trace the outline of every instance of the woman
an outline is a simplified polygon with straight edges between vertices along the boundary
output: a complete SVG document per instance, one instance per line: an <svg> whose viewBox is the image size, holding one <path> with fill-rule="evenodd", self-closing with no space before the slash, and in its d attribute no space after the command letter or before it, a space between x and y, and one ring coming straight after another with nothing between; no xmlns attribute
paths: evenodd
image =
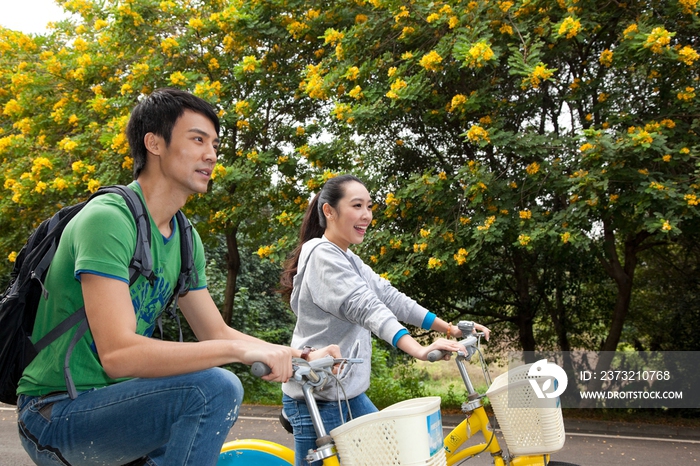
<svg viewBox="0 0 700 466"><path fill-rule="evenodd" d="M288 299L297 319L291 346L304 349L305 356L314 348L338 343L343 357L362 358L364 363L350 366L348 370L338 375L342 389L334 381L314 392L327 432L349 420L346 402L341 403L343 414L342 420L337 400L348 400L352 418L378 411L365 394L370 382L371 338L372 333L418 359L426 360L429 352L435 349L456 352L462 348L456 341L440 339L425 347L418 343L400 322L461 337L461 331L436 316L399 291L376 273L348 248L352 244L361 244L372 219L372 202L367 189L359 179L351 175L342 175L328 181L312 201L306 212L300 232L300 243L286 263L281 280L281 292ZM294 429L296 464L302 466L309 449L314 448L316 437L299 383L289 382L283 385L284 412ZM489 335L489 329L476 323L476 328Z"/></svg>

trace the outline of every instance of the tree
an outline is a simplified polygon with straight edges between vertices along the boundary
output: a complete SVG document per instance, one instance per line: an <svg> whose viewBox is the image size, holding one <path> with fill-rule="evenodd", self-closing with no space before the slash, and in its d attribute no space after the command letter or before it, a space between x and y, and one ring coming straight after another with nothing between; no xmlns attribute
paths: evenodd
<svg viewBox="0 0 700 466"><path fill-rule="evenodd" d="M391 280L449 308L515 324L522 349L536 350L538 328L545 324L544 309L568 319L567 332L557 331L559 347L566 349L568 338L584 337L576 344L589 344L596 340L589 328L572 326L582 303L576 292L586 280L587 254L597 258L597 267L614 285L614 304L604 310L604 321L592 328L604 331L605 340L597 349L615 351L629 310L638 255L646 249L674 241L697 214L698 101L696 95L699 28L697 2L643 1L621 4L589 1L401 2L373 0L343 4L337 8L356 18L355 24L325 31L329 50L315 67L318 87L332 98L337 133L355 132L364 143L387 156L379 165L373 156L364 160L378 176L379 195L386 207L378 216L374 239L363 250Z"/></svg>
<svg viewBox="0 0 700 466"><path fill-rule="evenodd" d="M226 239L227 284L223 306L224 319L230 323L241 258L240 244L254 250L283 236L305 209L308 192L324 177L324 160L332 160L341 147L326 143L317 151L308 145L322 130L315 117L321 104L300 92L307 57L317 52L320 32L329 18L320 8L313 9L303 2L179 1L134 0L130 2L70 0L62 4L74 16L57 24L47 36L28 36L3 29L0 39L3 90L0 96L0 150L6 195L0 201L1 253L12 261L29 231L60 205L85 197L101 185L128 181L133 164L123 131L131 109L141 96L157 88L171 86L186 89L214 104L222 121L221 145L211 193L194 199L186 207L188 216L195 221L205 241L214 242ZM268 247L260 255L276 257L273 250Z"/></svg>

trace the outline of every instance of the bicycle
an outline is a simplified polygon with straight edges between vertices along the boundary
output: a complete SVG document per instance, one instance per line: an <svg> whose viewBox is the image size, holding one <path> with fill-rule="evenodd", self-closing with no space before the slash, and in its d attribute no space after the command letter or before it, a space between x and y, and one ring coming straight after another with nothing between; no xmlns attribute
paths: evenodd
<svg viewBox="0 0 700 466"><path fill-rule="evenodd" d="M550 453L563 447L565 436L562 423L553 446L527 445L511 431L509 440L504 430L504 441L509 448L504 451L500 445L482 402L483 396L476 391L466 368L473 355L478 353L485 380L493 387L480 346L481 333L472 334L473 322L459 322L459 327L467 337L460 342L464 348L464 352L459 352L455 359L467 392L467 401L461 406L466 418L443 439L443 450L435 456L436 460L425 464L439 464L456 465L482 453L491 453L494 466L577 466L569 463L550 461ZM370 415L358 418L328 433L322 423L313 394L314 388L322 386L328 378L333 376L332 369L336 364L357 363L361 361L327 357L307 363L303 360L294 360L294 378L301 383L304 395L318 439L316 450L310 450L306 458L309 462L322 460L324 466L340 466L336 444L339 431L354 422L362 421ZM294 451L284 446L262 440L246 439L226 443L222 449L218 465L224 466L253 464L259 466L294 464ZM264 375L269 369L257 362L252 369L254 375ZM432 362L444 359L444 353L435 350L427 358ZM483 435L484 441L473 445L469 443L478 431ZM532 443L532 431L524 435L526 442ZM561 417L561 409L558 405L552 415ZM521 366L516 373L524 373L523 367L529 366ZM495 413L498 422L500 413ZM507 377L508 373L499 376Z"/></svg>

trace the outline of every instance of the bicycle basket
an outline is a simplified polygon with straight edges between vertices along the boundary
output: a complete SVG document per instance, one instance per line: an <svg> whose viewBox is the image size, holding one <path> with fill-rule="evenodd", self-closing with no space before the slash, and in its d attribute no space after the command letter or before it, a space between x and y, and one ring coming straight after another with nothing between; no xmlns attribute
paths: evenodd
<svg viewBox="0 0 700 466"><path fill-rule="evenodd" d="M527 364L510 370L496 378L486 393L491 403L495 415L510 453L514 455L548 454L558 451L565 445L565 432L559 397L541 399L537 397L529 381L528 372L532 364Z"/></svg>
<svg viewBox="0 0 700 466"><path fill-rule="evenodd" d="M362 416L334 429L330 433L334 440L343 466L364 466L415 465L438 466L446 465L440 407L440 397L425 397L403 401L390 406L381 411Z"/></svg>

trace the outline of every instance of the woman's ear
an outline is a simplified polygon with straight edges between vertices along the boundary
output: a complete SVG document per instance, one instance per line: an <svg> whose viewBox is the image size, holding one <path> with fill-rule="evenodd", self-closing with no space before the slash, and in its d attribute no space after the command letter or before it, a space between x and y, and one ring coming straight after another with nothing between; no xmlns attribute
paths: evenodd
<svg viewBox="0 0 700 466"><path fill-rule="evenodd" d="M325 203L322 208L324 215L327 219L333 218L333 208L327 203Z"/></svg>

